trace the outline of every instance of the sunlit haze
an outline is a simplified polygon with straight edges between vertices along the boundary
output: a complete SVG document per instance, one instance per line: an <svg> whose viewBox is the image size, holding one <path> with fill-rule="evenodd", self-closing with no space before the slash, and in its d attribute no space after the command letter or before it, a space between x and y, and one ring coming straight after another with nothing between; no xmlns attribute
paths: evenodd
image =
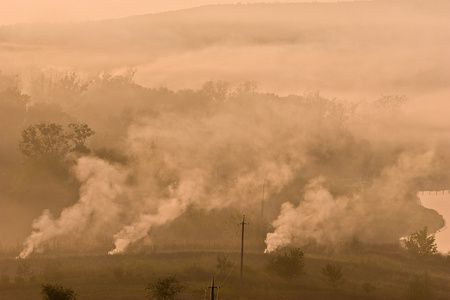
<svg viewBox="0 0 450 300"><path fill-rule="evenodd" d="M150 14L182 9L191 8L204 5L221 4L256 3L262 1L252 0L243 1L229 0L142 0L0 0L0 25L20 23L41 22L69 22L92 21L107 19L128 17L133 15ZM290 3L301 2L337 2L336 0L324 1L292 0L294 1L285 1ZM263 1L266 3L281 3L282 1Z"/></svg>
<svg viewBox="0 0 450 300"><path fill-rule="evenodd" d="M447 299L450 282L449 190L450 178L450 0L312 1L241 1L200 0L190 1L106 0L0 0L0 299L54 299L47 295L57 291L71 295L60 299L119 300L154 299L216 299L219 285L222 300L324 299Z"/></svg>

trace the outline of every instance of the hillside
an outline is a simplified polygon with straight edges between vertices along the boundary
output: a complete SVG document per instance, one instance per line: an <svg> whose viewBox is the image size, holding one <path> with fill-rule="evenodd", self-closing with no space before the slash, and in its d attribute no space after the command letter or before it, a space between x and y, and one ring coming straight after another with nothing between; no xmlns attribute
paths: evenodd
<svg viewBox="0 0 450 300"><path fill-rule="evenodd" d="M24 24L0 28L0 58L4 61L3 70L13 70L31 68L68 68L87 71L133 67L138 70L137 79L146 86L168 86L174 88L198 87L202 83L211 79L224 79L229 81L256 80L266 89L282 92L303 92L307 90L320 90L336 93L401 93L410 95L418 93L439 93L446 89L450 71L448 55L448 40L450 33L450 24L447 13L450 9L448 1L377 1L367 2L224 5L207 6L186 10L96 22L57 24Z"/></svg>
<svg viewBox="0 0 450 300"><path fill-rule="evenodd" d="M433 234L444 229L448 218L424 203L423 191L449 191L450 127L448 120L450 88L450 33L449 2L437 1L391 1L285 4L221 5L95 22L55 24L25 24L0 27L0 299L37 299L42 283L59 283L74 289L80 299L144 299L146 285L162 277L175 275L186 286L182 299L200 299L214 274L223 299L446 299L450 280L448 248L436 255ZM239 297L239 264L242 236L245 242L244 280L245 292ZM342 274L344 281L326 282L328 263ZM408 247L408 237L420 238L422 242Z"/></svg>
<svg viewBox="0 0 450 300"><path fill-rule="evenodd" d="M288 300L305 299L317 300L382 299L398 300L407 299L448 299L449 268L450 258L435 256L430 258L425 262L416 260L395 247L383 247L373 248L360 245L360 249L346 249L345 253L312 253L306 250L305 265L300 276L293 278L285 278L274 273L268 266L271 256L260 253L246 253L244 272L244 292L240 296L239 267L239 252L207 251L156 253L113 256L92 255L76 256L42 256L25 261L3 258L0 252L0 262L4 268L0 285L0 294L7 299L37 299L40 294L41 284L47 282L58 282L64 286L73 288L79 299L95 300L100 299L147 299L145 287L159 278L175 276L185 288L182 293L182 299L208 299L211 277L215 275L216 286L220 286L219 299L284 299ZM341 267L343 278L334 288L324 278L320 271L328 262ZM219 264L219 258L226 259L226 267ZM18 271L24 269L29 272Z"/></svg>

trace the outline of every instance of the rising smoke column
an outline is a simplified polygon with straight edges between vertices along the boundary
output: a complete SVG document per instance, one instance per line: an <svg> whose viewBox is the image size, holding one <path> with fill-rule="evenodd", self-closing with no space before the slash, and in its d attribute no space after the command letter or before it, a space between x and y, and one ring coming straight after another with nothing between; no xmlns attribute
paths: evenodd
<svg viewBox="0 0 450 300"><path fill-rule="evenodd" d="M186 210L186 206L177 199L167 199L158 209L158 211L154 214L142 214L135 223L125 226L121 231L114 235L114 240L115 248L107 253L111 255L123 253L129 245L146 237L150 229L154 226L162 225L174 219L180 215Z"/></svg>
<svg viewBox="0 0 450 300"><path fill-rule="evenodd" d="M141 213L133 223L125 226L117 233L113 236L114 240L115 248L107 253L111 255L123 253L129 245L148 236L148 233L152 227L162 225L173 220L185 212L187 206L200 196L200 187L199 182L192 180L184 180L180 183L174 183L175 188L171 186L168 187L169 191L169 197L162 198L151 201L154 199L148 199L147 202L158 202L157 211L153 213ZM192 174L192 178L195 178L195 174Z"/></svg>
<svg viewBox="0 0 450 300"><path fill-rule="evenodd" d="M194 122L189 118L178 118L174 121L170 115L156 120L151 119L143 120L130 128L128 144L139 161L152 161L151 165L144 163L135 164L139 172L149 178L161 173L159 170L149 171L155 164L164 169L166 167L173 169L176 184L171 185L163 198L157 194L143 202L141 209L144 213L138 214L130 224L124 225L120 231L114 235L115 248L108 254L124 253L129 245L145 238L153 227L162 225L172 221L184 213L189 206L206 211L231 207L245 207L259 201L261 183L265 180L268 186L267 194L278 192L292 180L295 168L301 165L303 156L300 151L295 151L299 138L284 140L285 145L280 140L280 132L272 129L261 134L262 129L255 125L248 126L247 120L241 120L228 113L219 114ZM265 151L261 151L262 146L276 140L279 146L274 146ZM152 144L157 144L153 154L149 154L148 148ZM222 181L218 172L227 172L227 179ZM152 185L156 191L164 187ZM292 147L285 142L293 143ZM246 130L241 130L244 125ZM283 151L278 151L284 146ZM288 155L290 160L285 160Z"/></svg>
<svg viewBox="0 0 450 300"><path fill-rule="evenodd" d="M415 199L414 182L419 178L428 176L432 171L433 153L420 154L426 147L406 148L408 138L398 139L404 132L387 130L380 121L368 137L356 134L354 128L347 128L349 111L338 103L317 96L280 98L272 95L246 94L241 97L231 98L223 102L201 102L191 108L191 99L157 107L161 112L141 116L128 127L126 140L121 145L121 152L129 158L126 165L119 167L94 157L82 157L74 169L81 184L80 199L75 205L64 210L60 218L54 219L47 210L33 223L34 232L27 240L21 257L25 257L53 238L74 236L93 237L96 231L114 239L114 246L109 254L123 253L133 243L147 237L152 228L173 222L189 208L206 211L231 207L244 212L260 206L262 184L266 183L265 197L273 209L283 200L280 217L273 223L275 230L267 235L268 252L289 244L303 244L306 240L334 244L346 238L355 236L370 241L381 241L414 231L417 223L442 219L431 211L425 212ZM335 177L341 176L343 169L364 172L367 166L377 176L363 189L346 189L337 194L328 183L336 183ZM286 187L293 188L288 197L274 197ZM356 120L371 128L374 122L364 116ZM409 125L388 116L392 123L409 130ZM361 139L368 139L364 148L359 145ZM366 128L357 124L363 135ZM398 155L398 149L404 149L404 154ZM295 193L304 199L290 197ZM387 135L390 141L383 141Z"/></svg>
<svg viewBox="0 0 450 300"><path fill-rule="evenodd" d="M70 236L83 235L96 228L104 226L115 219L120 210L118 200L123 193L123 187L127 174L120 169L100 159L92 157L83 157L78 159L75 169L76 178L82 183L80 190L80 197L77 203L70 207L64 209L61 213L60 217L56 219L52 216L49 210L45 210L33 223L33 232L24 243L25 248L19 255L20 258L25 258L35 251L38 251L44 243L54 238L61 236Z"/></svg>
<svg viewBox="0 0 450 300"><path fill-rule="evenodd" d="M325 244L332 243L336 243L339 239L343 238L342 234L351 235L351 231L346 233L344 227L340 231L340 227L346 226L339 221L344 221L349 222L344 218L350 218L346 214L352 204L352 200L345 197L334 198L324 185L326 180L322 177L312 179L306 187L306 191L300 204L296 207L290 202L283 203L279 217L273 222L273 226L276 228L274 233L268 233L266 240L267 247L265 252L271 252L282 246L288 245L293 243L298 244L306 243L310 241L315 241ZM334 223L333 220L341 220ZM357 216L349 216L353 218Z"/></svg>
<svg viewBox="0 0 450 300"><path fill-rule="evenodd" d="M135 122L128 130L128 135L123 151L132 158L126 166L119 168L97 158L89 157L80 159L77 168L77 177L82 184L80 200L75 205L64 210L60 218L55 220L47 213L35 221L33 234L27 239L23 257L27 256L42 243L58 236L69 236L74 233L89 235L88 226L102 227L107 223L118 230L112 235L115 247L109 254L122 253L131 244L145 238L153 227L162 225L172 221L185 212L188 207L192 206L206 211L231 207L238 207L243 210L260 199L261 185L265 180L267 184L266 195L278 192L291 181L297 168L302 165L304 158L301 148L304 136L293 133L304 123L296 124L299 119L293 119L291 126L285 126L278 120L284 117L265 105L258 107L259 113L247 116L238 103L231 103L229 108L199 119L188 115L163 114L157 118L144 118ZM105 195L94 196L95 190L102 191L96 185L103 187ZM288 109L280 105L276 108L282 113ZM73 215L81 215L76 222L71 222ZM275 116L264 121L267 114L271 114ZM96 205L101 200L103 208ZM225 179L216 173L227 175ZM247 107L252 112L254 107Z"/></svg>
<svg viewBox="0 0 450 300"><path fill-rule="evenodd" d="M275 228L274 232L268 233L265 242L267 246L265 252L272 252L281 247L293 244L299 246L312 242L322 245L328 245L335 246L347 241L353 237L369 242L395 242L402 236L418 229L426 225L436 230L444 225L443 219L436 212L424 209L417 198L417 180L422 177L428 177L436 168L433 151L422 154L411 154L405 153L401 155L395 165L386 168L379 178L374 179L371 184L350 195L342 196L333 196L326 186L326 179L322 177L312 179L307 185L303 196L297 206L289 202L282 203L280 215L272 224Z"/></svg>

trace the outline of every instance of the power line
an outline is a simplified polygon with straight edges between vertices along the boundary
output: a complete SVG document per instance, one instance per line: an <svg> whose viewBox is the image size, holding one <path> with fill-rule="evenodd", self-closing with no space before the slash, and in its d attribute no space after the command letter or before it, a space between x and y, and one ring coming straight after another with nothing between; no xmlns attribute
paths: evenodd
<svg viewBox="0 0 450 300"><path fill-rule="evenodd" d="M227 255L226 255L224 264L221 266L214 276L217 277L220 273L226 266L226 261L227 263L228 259L235 248L237 244L238 237L237 234L236 234L234 240L233 238L233 243L229 250ZM238 231L235 232L237 233Z"/></svg>

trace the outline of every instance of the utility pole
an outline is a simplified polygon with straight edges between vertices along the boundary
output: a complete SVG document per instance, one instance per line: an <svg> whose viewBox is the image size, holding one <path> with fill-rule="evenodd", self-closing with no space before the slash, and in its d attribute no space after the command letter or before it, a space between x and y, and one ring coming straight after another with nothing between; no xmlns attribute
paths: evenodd
<svg viewBox="0 0 450 300"><path fill-rule="evenodd" d="M214 300L214 291L215 289L219 289L219 287L214 286L214 275L212 278L212 282L211 287L208 287L208 289L211 289L211 296L210 300Z"/></svg>
<svg viewBox="0 0 450 300"><path fill-rule="evenodd" d="M241 223L238 224L242 226L242 230L241 247L241 260L240 273L240 277L241 291L242 293L243 281L243 263L244 239L244 231L245 225L247 225L249 224L245 222L245 215L243 215L243 219Z"/></svg>
<svg viewBox="0 0 450 300"><path fill-rule="evenodd" d="M264 211L265 191L266 179L264 179L262 191L261 207L261 211L260 228L260 235L263 236L264 236L265 232L264 231Z"/></svg>

